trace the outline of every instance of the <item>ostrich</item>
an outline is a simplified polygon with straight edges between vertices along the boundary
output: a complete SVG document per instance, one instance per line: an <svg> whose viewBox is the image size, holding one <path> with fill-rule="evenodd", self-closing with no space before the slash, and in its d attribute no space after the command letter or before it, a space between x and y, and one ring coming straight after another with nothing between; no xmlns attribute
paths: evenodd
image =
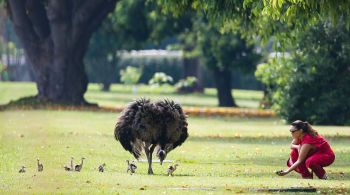
<svg viewBox="0 0 350 195"><path fill-rule="evenodd" d="M104 172L104 168L106 165L104 162L101 166L100 164L98 168L99 172Z"/></svg>
<svg viewBox="0 0 350 195"><path fill-rule="evenodd" d="M145 152L148 162L148 174L153 174L152 165L152 155L154 150L156 149L156 155L159 157L161 165L169 152L182 144L188 137L186 116L183 111L180 105L170 100L165 100L154 102L150 102L150 100L142 98L131 103L125 108L116 125L115 130L115 138L120 142L124 149L133 154L136 159L140 158L142 151Z"/></svg>
<svg viewBox="0 0 350 195"><path fill-rule="evenodd" d="M133 161L130 163L129 164L129 160L126 160L128 166L127 169L127 174L130 170L131 176L134 172L135 174L135 172L137 168L137 167Z"/></svg>
<svg viewBox="0 0 350 195"><path fill-rule="evenodd" d="M178 165L179 164L175 164L175 165L172 166L172 165L169 166L167 170L168 174L168 176L173 176L173 172L175 171Z"/></svg>
<svg viewBox="0 0 350 195"><path fill-rule="evenodd" d="M75 171L76 171L80 172L82 168L83 164L83 160L86 158L82 157L81 160L81 164L75 166Z"/></svg>
<svg viewBox="0 0 350 195"><path fill-rule="evenodd" d="M41 163L40 162L39 158L37 158L37 164L38 172L42 172L43 170L43 164Z"/></svg>
<svg viewBox="0 0 350 195"><path fill-rule="evenodd" d="M23 165L19 171L19 173L25 173L26 172L25 169L27 167L24 166Z"/></svg>
<svg viewBox="0 0 350 195"><path fill-rule="evenodd" d="M65 170L68 171L73 171L74 170L73 167L73 159L75 158L71 157L70 166L69 168L66 164L64 167Z"/></svg>

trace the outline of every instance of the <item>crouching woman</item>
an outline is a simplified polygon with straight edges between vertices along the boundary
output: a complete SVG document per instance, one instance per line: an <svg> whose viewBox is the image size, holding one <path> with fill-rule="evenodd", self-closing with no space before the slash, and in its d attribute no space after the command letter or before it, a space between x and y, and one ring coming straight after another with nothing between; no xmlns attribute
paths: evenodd
<svg viewBox="0 0 350 195"><path fill-rule="evenodd" d="M315 173L319 179L327 179L326 171L322 168L330 165L334 162L335 158L334 153L329 144L317 131L313 129L309 123L298 120L291 124L290 132L293 138L291 145L292 150L289 158L287 162L289 169L282 171L277 172L278 175L283 176L289 173L294 170L302 176L302 178L309 179L313 179L313 173ZM308 170L311 169L311 172Z"/></svg>

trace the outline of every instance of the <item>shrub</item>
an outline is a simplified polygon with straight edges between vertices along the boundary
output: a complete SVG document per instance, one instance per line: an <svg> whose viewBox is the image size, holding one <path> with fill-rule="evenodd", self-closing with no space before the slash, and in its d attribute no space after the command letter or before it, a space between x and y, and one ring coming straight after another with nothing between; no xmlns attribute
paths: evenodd
<svg viewBox="0 0 350 195"><path fill-rule="evenodd" d="M125 84L129 85L133 85L137 84L142 74L142 68L138 68L130 66L129 66L125 68L127 69L120 70L121 81Z"/></svg>
<svg viewBox="0 0 350 195"><path fill-rule="evenodd" d="M175 84L175 88L177 92L182 93L203 92L200 90L199 89L198 82L197 78L193 76L188 76L190 77L186 77L186 79L183 79L179 80L179 82Z"/></svg>
<svg viewBox="0 0 350 195"><path fill-rule="evenodd" d="M153 76L149 81L149 85L156 86L160 86L166 84L171 84L169 83L173 82L173 78L170 76L162 72L156 72Z"/></svg>
<svg viewBox="0 0 350 195"><path fill-rule="evenodd" d="M273 107L280 115L290 122L297 119L306 120L315 124L350 125L350 103L349 99L350 93L350 58L350 33L343 24L339 24L335 27L328 25L319 25L300 36L297 49L292 54L290 58L276 58L269 60L268 64L263 64L259 66L256 72L257 78L267 85L271 94L271 98L274 104Z"/></svg>

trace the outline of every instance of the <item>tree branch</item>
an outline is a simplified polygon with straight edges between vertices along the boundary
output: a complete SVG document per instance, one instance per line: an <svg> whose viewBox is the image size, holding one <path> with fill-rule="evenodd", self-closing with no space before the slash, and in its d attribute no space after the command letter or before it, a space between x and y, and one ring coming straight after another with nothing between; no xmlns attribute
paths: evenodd
<svg viewBox="0 0 350 195"><path fill-rule="evenodd" d="M15 30L21 40L23 40L22 43L25 43L29 41L27 40L33 41L33 42L38 40L38 37L35 32L33 28L33 26L26 13L25 4L24 6L23 0L9 0L7 1L10 17L14 25Z"/></svg>
<svg viewBox="0 0 350 195"><path fill-rule="evenodd" d="M35 31L41 39L48 37L50 33L50 31L49 22L47 17L45 8L42 2L43 1L33 0L27 0L26 4L27 12L28 15L33 25Z"/></svg>
<svg viewBox="0 0 350 195"><path fill-rule="evenodd" d="M84 3L75 2L76 8L78 10L74 10L76 11L74 15L73 21L73 25L76 26L83 26L89 21L90 17L100 6L102 4L109 1L110 0L85 0Z"/></svg>
<svg viewBox="0 0 350 195"><path fill-rule="evenodd" d="M101 25L103 21L108 15L111 12L115 9L116 4L118 0L104 0L100 5L93 10L90 10L90 11L89 15L85 15L86 18L84 19L85 23L84 22L79 24L80 25L74 25L73 34L73 41L77 41L75 45L76 47L80 47L82 46L86 48L87 48L89 41L88 41L91 37L93 32L95 32L97 28Z"/></svg>
<svg viewBox="0 0 350 195"><path fill-rule="evenodd" d="M77 13L78 11L81 7L85 1L86 0L74 0L73 3L73 13Z"/></svg>

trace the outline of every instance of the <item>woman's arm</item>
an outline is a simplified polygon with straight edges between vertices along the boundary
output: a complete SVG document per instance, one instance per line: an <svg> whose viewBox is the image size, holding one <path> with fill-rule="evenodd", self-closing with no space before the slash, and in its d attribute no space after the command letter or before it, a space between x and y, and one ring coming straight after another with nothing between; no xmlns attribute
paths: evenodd
<svg viewBox="0 0 350 195"><path fill-rule="evenodd" d="M295 139L293 139L291 143L291 149L297 149L299 152L300 146L299 140Z"/></svg>
<svg viewBox="0 0 350 195"><path fill-rule="evenodd" d="M306 158L309 152L313 147L311 144L303 144L301 147L299 154L298 159L290 168L285 171L278 172L277 174L281 176L283 176L294 170L304 161L305 161Z"/></svg>

